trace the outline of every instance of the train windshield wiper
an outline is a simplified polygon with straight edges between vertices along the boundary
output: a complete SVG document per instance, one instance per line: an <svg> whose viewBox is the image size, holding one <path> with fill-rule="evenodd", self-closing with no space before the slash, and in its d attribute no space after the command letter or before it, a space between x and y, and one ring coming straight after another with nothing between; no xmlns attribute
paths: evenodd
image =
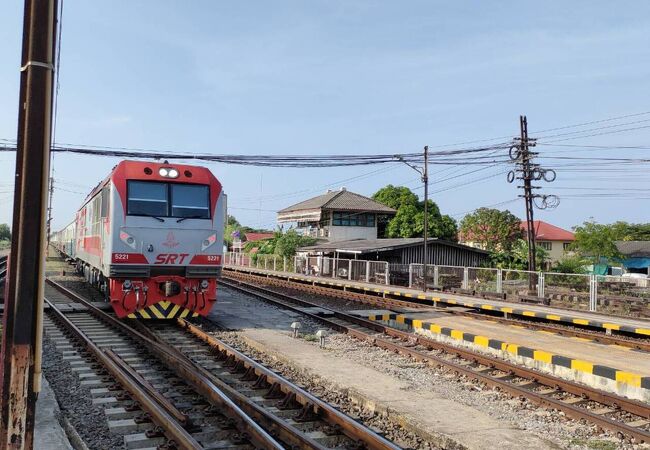
<svg viewBox="0 0 650 450"><path fill-rule="evenodd" d="M154 215L152 215L148 217L151 217L161 222L165 222L166 221L162 218Z"/></svg>
<svg viewBox="0 0 650 450"><path fill-rule="evenodd" d="M203 215L196 215L194 216L188 216L180 218L175 222L179 223L187 219L204 219L208 218Z"/></svg>

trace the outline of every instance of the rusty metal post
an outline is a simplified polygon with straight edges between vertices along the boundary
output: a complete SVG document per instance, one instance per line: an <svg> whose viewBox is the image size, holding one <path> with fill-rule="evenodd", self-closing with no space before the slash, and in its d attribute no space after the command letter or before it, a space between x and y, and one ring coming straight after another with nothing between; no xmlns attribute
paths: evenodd
<svg viewBox="0 0 650 450"><path fill-rule="evenodd" d="M44 265L46 236L45 232L51 136L52 93L54 62L56 0L25 0L17 143L12 246L5 307L2 350L2 391L0 448L29 449L33 447L34 418L36 398L40 388L40 361Z"/></svg>

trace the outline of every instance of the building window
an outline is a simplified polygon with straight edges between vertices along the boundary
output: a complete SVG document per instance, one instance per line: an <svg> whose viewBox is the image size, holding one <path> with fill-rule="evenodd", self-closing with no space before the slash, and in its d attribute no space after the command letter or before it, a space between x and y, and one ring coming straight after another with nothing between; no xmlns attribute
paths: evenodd
<svg viewBox="0 0 650 450"><path fill-rule="evenodd" d="M571 248L572 243L568 242L564 242L566 243L563 243L563 247L564 251L568 251L572 249Z"/></svg>
<svg viewBox="0 0 650 450"><path fill-rule="evenodd" d="M375 227L375 214L371 213L338 212L334 212L332 222L333 226Z"/></svg>
<svg viewBox="0 0 650 450"><path fill-rule="evenodd" d="M544 241L540 242L539 243L540 247L548 251L550 251L552 248L552 242Z"/></svg>

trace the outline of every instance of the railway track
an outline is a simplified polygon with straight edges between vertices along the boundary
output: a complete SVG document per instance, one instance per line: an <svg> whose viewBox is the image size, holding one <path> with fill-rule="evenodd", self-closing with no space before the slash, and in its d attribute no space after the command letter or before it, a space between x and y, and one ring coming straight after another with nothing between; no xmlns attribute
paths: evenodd
<svg viewBox="0 0 650 450"><path fill-rule="evenodd" d="M238 278L226 278L221 284L259 298L265 301L300 313L331 328L389 351L401 354L437 367L443 367L519 398L525 398L541 406L562 411L571 418L586 421L639 442L650 442L650 405L578 384L483 354L450 345L334 310L329 309L326 316L305 312L303 307L316 307L327 310L321 305L291 295L283 294Z"/></svg>
<svg viewBox="0 0 650 450"><path fill-rule="evenodd" d="M500 317L498 313L490 314L484 311L479 312L471 311L466 308L452 308L438 305L438 310L449 314L470 317L476 319L495 321L502 324L523 326L531 330L547 331L566 336L588 339L605 344L621 346L650 352L650 340L619 334L607 334L599 329L589 329L553 323L541 322L539 318L519 319L511 317ZM420 300L407 301L381 297L320 286L267 277L235 272L227 272L227 276L240 280L247 280L289 289L294 289L316 295L339 299L344 298L366 305L387 309L400 308L416 309L433 308L433 302Z"/></svg>
<svg viewBox="0 0 650 450"><path fill-rule="evenodd" d="M158 439L153 447L160 445L164 437L167 441L165 445L183 448L300 448L312 449L343 448L398 449L395 445L307 392L187 322L156 323L153 330L140 323L133 327L98 309L91 303L49 279L48 286L75 304L67 313L49 300L47 333L66 346L66 334L73 335L78 346L82 346L103 367L97 376L111 384L116 379L122 389L147 413L143 418L147 431L144 436L124 437L127 443L145 439ZM97 393L105 393L105 389L100 387ZM101 378L105 371L109 376Z"/></svg>

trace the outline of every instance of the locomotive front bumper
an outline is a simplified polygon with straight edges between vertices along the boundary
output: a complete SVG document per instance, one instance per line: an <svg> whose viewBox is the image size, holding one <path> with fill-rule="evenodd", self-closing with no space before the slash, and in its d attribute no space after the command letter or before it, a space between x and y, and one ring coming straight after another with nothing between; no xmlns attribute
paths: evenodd
<svg viewBox="0 0 650 450"><path fill-rule="evenodd" d="M169 319L199 315L204 316L208 314L216 300L216 278L191 278L173 275L160 275L151 277L145 277L111 278L109 283L110 295L110 302L118 317Z"/></svg>

